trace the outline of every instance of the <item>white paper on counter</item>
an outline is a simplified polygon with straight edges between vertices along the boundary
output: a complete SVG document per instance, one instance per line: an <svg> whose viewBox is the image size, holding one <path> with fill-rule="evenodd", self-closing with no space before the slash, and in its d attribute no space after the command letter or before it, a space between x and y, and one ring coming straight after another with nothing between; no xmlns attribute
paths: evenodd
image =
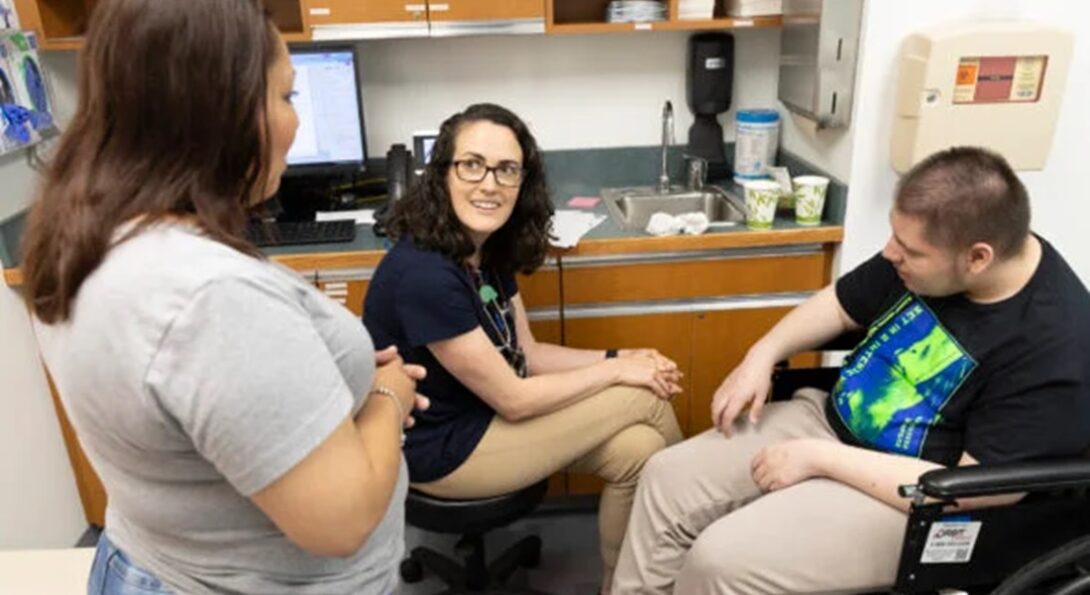
<svg viewBox="0 0 1090 595"><path fill-rule="evenodd" d="M553 246L561 248L573 248L583 236L606 219L606 215L597 215L583 211L575 210L561 209L555 211L553 222L553 233L557 238L550 241Z"/></svg>
<svg viewBox="0 0 1090 595"><path fill-rule="evenodd" d="M354 219L357 225L373 225L375 221L374 215L375 209L361 209L359 210L351 210L324 212L316 212L315 217L315 221L328 221L350 219Z"/></svg>

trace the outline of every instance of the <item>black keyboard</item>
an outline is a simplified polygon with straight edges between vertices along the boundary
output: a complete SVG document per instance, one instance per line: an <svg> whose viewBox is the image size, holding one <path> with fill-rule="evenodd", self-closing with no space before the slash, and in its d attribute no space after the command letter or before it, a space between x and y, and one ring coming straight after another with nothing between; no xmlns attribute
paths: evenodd
<svg viewBox="0 0 1090 595"><path fill-rule="evenodd" d="M355 239L356 225L355 220L332 220L334 221L284 222L271 222L251 221L247 227L246 236L254 245L261 247L291 245L349 242Z"/></svg>

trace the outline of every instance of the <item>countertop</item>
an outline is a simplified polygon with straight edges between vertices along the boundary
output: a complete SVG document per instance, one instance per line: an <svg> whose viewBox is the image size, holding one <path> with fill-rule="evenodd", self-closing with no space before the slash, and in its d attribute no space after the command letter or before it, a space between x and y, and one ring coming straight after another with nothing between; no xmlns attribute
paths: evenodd
<svg viewBox="0 0 1090 595"><path fill-rule="evenodd" d="M702 251L739 248L840 243L843 238L842 219L847 188L834 179L830 186L825 218L819 226L799 227L787 213L778 214L772 230L750 230L743 226L710 229L702 235L655 237L641 231L624 231L610 218L604 202L587 211L608 216L603 222L591 231L572 249L557 249L553 252L562 257L664 252ZM655 151L645 148L579 151L561 151L545 153L550 192L556 208L564 209L572 196L597 196L602 188L654 183L645 172L654 172ZM265 252L273 259L297 270L370 268L376 266L390 244L387 239L376 237L370 225L360 225L353 242L266 248ZM0 230L7 245L4 278L9 286L19 286L22 280L16 252L22 228L21 221L8 221ZM788 154L781 156L781 161L793 162L792 172L800 173L822 173ZM724 186L738 194L739 189L728 181Z"/></svg>

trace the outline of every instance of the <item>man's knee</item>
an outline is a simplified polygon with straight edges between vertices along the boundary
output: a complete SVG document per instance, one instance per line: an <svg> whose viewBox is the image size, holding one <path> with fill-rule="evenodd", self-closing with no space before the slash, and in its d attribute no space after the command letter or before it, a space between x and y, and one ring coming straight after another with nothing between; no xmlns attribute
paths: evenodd
<svg viewBox="0 0 1090 595"><path fill-rule="evenodd" d="M676 583L678 588L698 593L724 593L734 595L775 592L771 584L762 584L762 577L767 576L767 572L761 570L765 565L760 558L760 554L751 547L747 547L744 539L737 539L733 536L724 538L713 533L704 533L696 540L686 556L684 564Z"/></svg>

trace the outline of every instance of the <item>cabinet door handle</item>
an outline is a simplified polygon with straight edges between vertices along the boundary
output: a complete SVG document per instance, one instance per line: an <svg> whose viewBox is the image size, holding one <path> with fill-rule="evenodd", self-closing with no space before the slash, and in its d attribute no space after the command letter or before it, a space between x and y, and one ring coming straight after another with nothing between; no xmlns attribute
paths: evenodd
<svg viewBox="0 0 1090 595"><path fill-rule="evenodd" d="M450 10L450 5L447 3L437 3L433 4L430 4L430 10L433 12L445 12Z"/></svg>
<svg viewBox="0 0 1090 595"><path fill-rule="evenodd" d="M331 16L331 9L327 7L314 7L310 8L309 13L312 16Z"/></svg>
<svg viewBox="0 0 1090 595"><path fill-rule="evenodd" d="M404 7L407 12L424 12L427 8L426 4L405 4Z"/></svg>

